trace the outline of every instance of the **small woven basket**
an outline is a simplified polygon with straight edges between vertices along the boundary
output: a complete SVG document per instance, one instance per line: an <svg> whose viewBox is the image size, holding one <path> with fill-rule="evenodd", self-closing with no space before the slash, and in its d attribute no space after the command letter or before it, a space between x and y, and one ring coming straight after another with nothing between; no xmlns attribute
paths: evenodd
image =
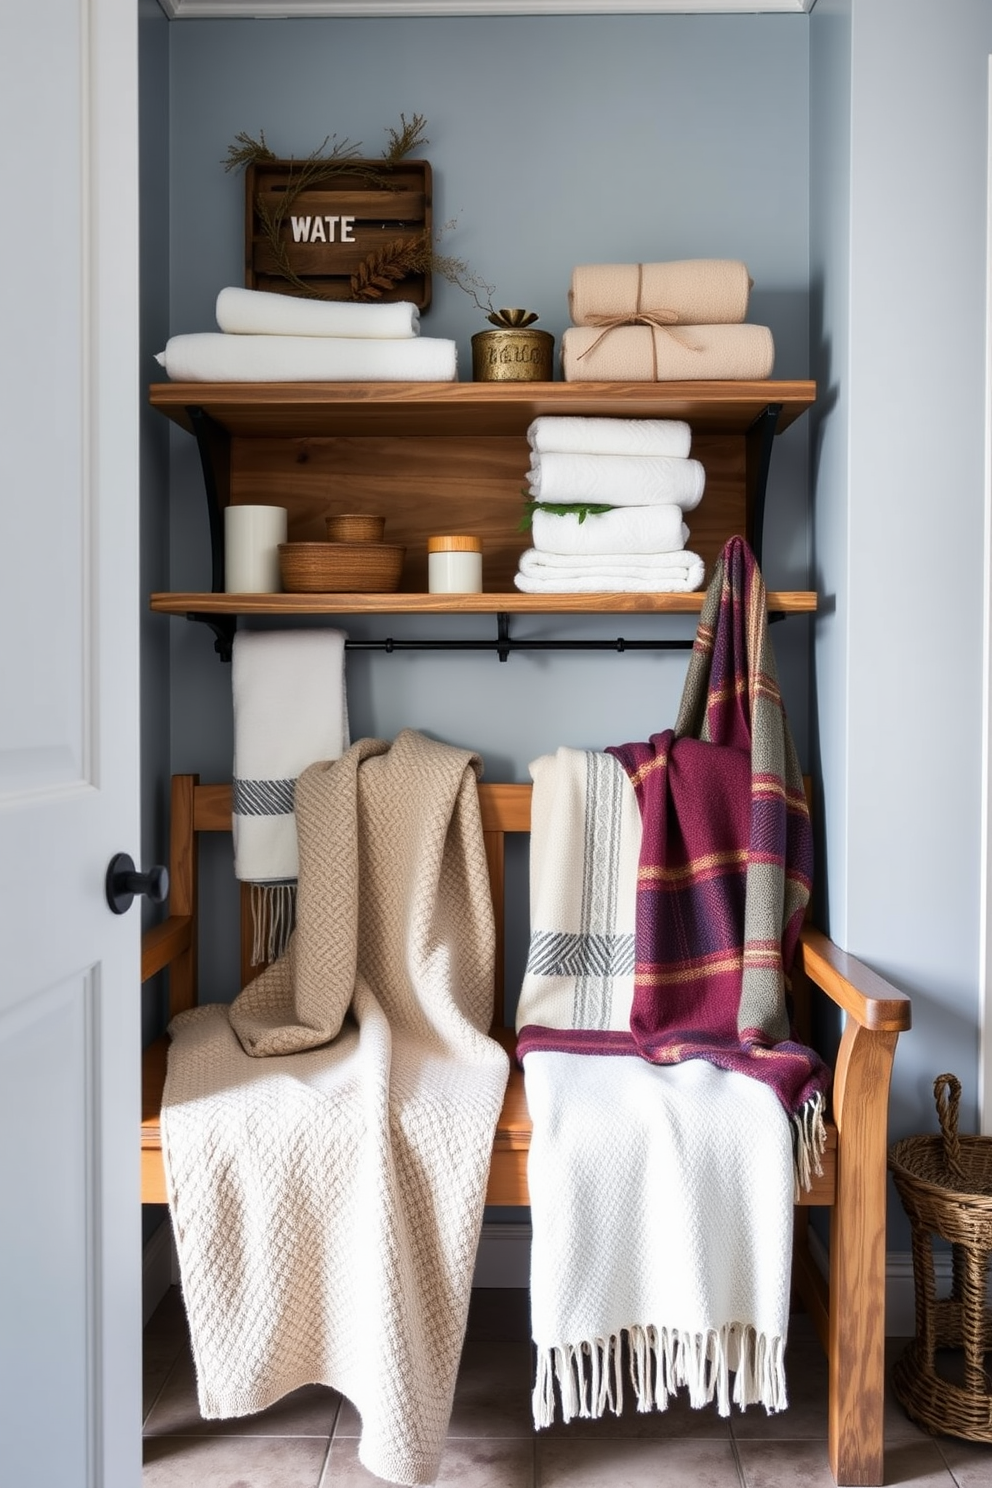
<svg viewBox="0 0 992 1488"><path fill-rule="evenodd" d="M909 1416L929 1431L981 1442L992 1442L992 1381L985 1367L985 1355L992 1345L992 1315L986 1303L989 1260L992 1249L992 1137L960 1137L957 1129L961 1087L955 1075L944 1074L933 1083L941 1135L908 1137L891 1146L888 1164L911 1225L915 1295L916 1333L893 1370L893 1390ZM934 1235L951 1244L952 1281L950 1297L937 1299L933 1247ZM947 1351L941 1357L941 1374L937 1369L937 1350Z"/></svg>

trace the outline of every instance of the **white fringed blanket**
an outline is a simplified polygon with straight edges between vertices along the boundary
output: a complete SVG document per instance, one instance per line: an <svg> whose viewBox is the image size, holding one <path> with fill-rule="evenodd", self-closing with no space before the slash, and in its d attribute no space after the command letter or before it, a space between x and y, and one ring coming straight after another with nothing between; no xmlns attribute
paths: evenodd
<svg viewBox="0 0 992 1488"><path fill-rule="evenodd" d="M669 1395L684 1387L694 1407L715 1400L721 1413L758 1402L772 1412L786 1406L783 1354L787 1335L793 1222L794 1164L790 1122L773 1090L757 1081L697 1059L664 1067L641 1059L629 1027L633 983L635 906L641 826L632 787L612 755L563 748L532 763L531 946L516 1017L533 1133L527 1167L532 1220L531 1309L537 1360L533 1418L539 1427L554 1422L557 1394L564 1420L622 1410L624 1379L629 1375L639 1410L665 1409Z"/></svg>
<svg viewBox="0 0 992 1488"><path fill-rule="evenodd" d="M789 1125L773 1091L744 1075L721 1070L699 1060L664 1068L632 1056L529 1052L524 1061L527 1101L534 1126L527 1168L533 1220L531 1275L532 1332L537 1349L534 1419L539 1428L554 1422L556 1385L563 1419L622 1411L625 1374L630 1378L638 1410L666 1409L671 1395L684 1387L694 1408L715 1401L720 1413L758 1403L775 1412L787 1404L783 1358L788 1326L793 1210L793 1159Z"/></svg>
<svg viewBox="0 0 992 1488"><path fill-rule="evenodd" d="M465 1325L493 1137L509 1070L505 1052L484 1033L491 1017L494 929L476 786L477 757L404 730L393 744L360 740L338 761L310 766L296 789L301 868L298 923L287 955L251 983L231 1007L205 1005L174 1020L162 1115L163 1153L203 1416L212 1419L256 1412L302 1384L320 1382L341 1390L362 1414L361 1462L373 1473L404 1485L433 1483L445 1437Z"/></svg>

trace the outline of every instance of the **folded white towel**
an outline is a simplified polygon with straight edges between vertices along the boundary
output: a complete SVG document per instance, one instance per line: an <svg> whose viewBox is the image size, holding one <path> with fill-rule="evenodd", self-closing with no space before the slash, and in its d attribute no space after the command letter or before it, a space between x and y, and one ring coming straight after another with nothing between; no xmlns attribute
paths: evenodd
<svg viewBox="0 0 992 1488"><path fill-rule="evenodd" d="M348 746L348 726L344 690L344 633L330 628L276 632L237 632L232 655L234 738L233 791L233 833L236 876L242 880L261 882L295 880L299 870L294 808L295 781L303 769L316 761L339 758Z"/></svg>
<svg viewBox="0 0 992 1488"><path fill-rule="evenodd" d="M598 503L613 506L644 505L657 503L678 505L684 512L693 509L701 500L705 485L705 469L699 461L684 458L551 452L533 455L527 478L531 497L536 500L558 504Z"/></svg>
<svg viewBox="0 0 992 1488"><path fill-rule="evenodd" d="M704 578L704 564L699 556L687 550L645 556L639 560L624 554L605 554L597 556L560 555L538 551L532 548L525 551L519 559L519 570L514 579L517 588L527 593L689 592L701 588Z"/></svg>
<svg viewBox="0 0 992 1488"><path fill-rule="evenodd" d="M618 507L603 513L588 513L581 522L575 513L560 514L538 510L532 516L532 545L538 551L563 555L642 554L670 553L683 549L689 536L689 529L683 521L683 510L675 504L657 504L648 506Z"/></svg>
<svg viewBox="0 0 992 1488"><path fill-rule="evenodd" d="M538 453L561 452L688 457L691 445L691 429L688 423L677 420L566 416L539 416L529 426L527 438L531 448Z"/></svg>
<svg viewBox="0 0 992 1488"><path fill-rule="evenodd" d="M457 376L457 348L454 340L419 337L374 340L361 338L259 335L230 335L219 333L189 333L172 337L156 359L172 380L231 382L356 381L455 381Z"/></svg>
<svg viewBox="0 0 992 1488"><path fill-rule="evenodd" d="M403 339L419 335L420 311L415 304L407 302L369 304L349 301L325 301L230 286L219 291L216 304L216 319L221 331L225 333L387 339Z"/></svg>

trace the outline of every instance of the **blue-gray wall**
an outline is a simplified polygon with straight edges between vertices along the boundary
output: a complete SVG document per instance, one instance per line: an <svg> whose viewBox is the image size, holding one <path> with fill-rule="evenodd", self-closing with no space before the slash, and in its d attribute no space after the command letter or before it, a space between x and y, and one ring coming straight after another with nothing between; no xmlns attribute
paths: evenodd
<svg viewBox="0 0 992 1488"><path fill-rule="evenodd" d="M988 66L992 43L992 8L981 0L818 0L811 16L811 369L822 389L813 437L816 584L826 603L816 625L815 683L816 751L825 809L826 912L832 936L913 995L915 1027L898 1051L891 1117L892 1135L934 1129L932 1083L946 1069L959 1074L965 1090L962 1129L976 1130L978 1073L985 456L986 220L988 197Z"/></svg>
<svg viewBox="0 0 992 1488"><path fill-rule="evenodd" d="M237 132L263 130L276 153L304 155L333 133L378 154L401 112L427 115L437 223L455 220L442 244L495 287L495 304L528 304L560 338L570 269L580 262L708 256L741 256L756 279L750 318L771 324L778 348L776 376L817 377L818 407L776 443L763 568L770 587L816 587L823 598L816 623L791 619L773 632L799 752L818 777L819 906L833 936L913 994L916 1029L899 1045L891 1135L931 1128L933 1076L953 1068L966 1084L965 1126L974 1127L979 1022L987 113L992 12L986 0L818 0L810 16L596 17L180 22L168 25L168 257L146 262L145 299L172 332L212 328L216 291L242 278L243 182L220 164ZM645 735L673 721L686 663L677 656L476 657L351 655L348 665L353 731L390 736L407 724L484 751L489 779L524 779L530 758L561 743L594 747ZM170 767L226 778L231 758L230 685L206 631L159 617L172 653ZM171 588L208 587L206 527L193 441L171 431ZM466 296L440 280L423 333L456 338L467 377L470 335L484 323ZM680 621L546 618L517 621L522 632L566 635L675 633ZM388 619L393 635L492 633L488 619ZM208 967L208 996L236 991L233 966ZM354 636L382 634L385 620L342 621Z"/></svg>
<svg viewBox="0 0 992 1488"><path fill-rule="evenodd" d="M773 327L780 377L808 376L808 23L801 16L696 17L623 16L189 22L171 24L170 273L167 289L172 333L213 329L216 293L226 284L242 282L244 183L221 165L238 131L260 132L278 154L304 156L331 134L358 141L375 156L401 113L426 115L436 224L455 221L440 244L495 288L494 304L528 305L558 340L568 321L566 296L572 267L579 263L708 256L742 258L756 281L748 318ZM488 780L526 780L529 760L562 744L596 748L646 736L674 721L686 665L684 655L520 654L501 666L493 656L351 654L347 664L352 733L390 737L406 725L482 750ZM163 618L172 635L172 766L226 779L231 761L230 672L217 664L208 632ZM806 588L809 580L805 419L779 439L771 483L765 575L771 587ZM173 433L172 588L210 587L200 474L191 438ZM466 294L437 277L422 333L457 339L462 377L471 376L470 336L486 322ZM692 621L624 617L622 621L519 617L514 633L550 635L692 635ZM787 700L802 753L806 744L808 620L796 619L775 630ZM373 618L341 622L353 636L496 634L492 618ZM235 973L230 965L210 971L217 996L233 994Z"/></svg>

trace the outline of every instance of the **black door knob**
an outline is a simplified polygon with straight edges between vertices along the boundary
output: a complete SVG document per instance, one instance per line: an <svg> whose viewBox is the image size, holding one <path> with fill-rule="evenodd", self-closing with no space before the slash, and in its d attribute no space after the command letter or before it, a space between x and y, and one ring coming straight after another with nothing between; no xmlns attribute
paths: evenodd
<svg viewBox="0 0 992 1488"><path fill-rule="evenodd" d="M154 866L145 872L138 872L130 855L121 852L114 856L108 867L106 878L106 896L109 907L116 914L122 914L128 909L136 895L145 895L157 903L163 902L168 895L169 877L167 869L162 865Z"/></svg>

